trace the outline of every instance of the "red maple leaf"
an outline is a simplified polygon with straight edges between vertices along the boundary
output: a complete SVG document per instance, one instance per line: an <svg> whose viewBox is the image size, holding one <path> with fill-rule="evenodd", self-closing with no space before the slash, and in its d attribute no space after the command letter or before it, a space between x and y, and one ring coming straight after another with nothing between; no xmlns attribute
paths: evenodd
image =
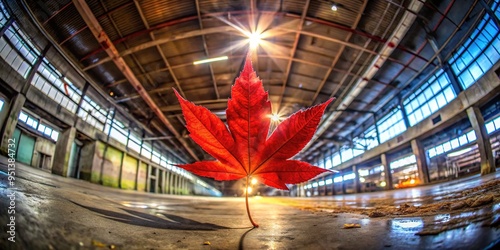
<svg viewBox="0 0 500 250"><path fill-rule="evenodd" d="M210 177L216 180L235 180L246 177L247 188L249 177L256 178L268 186L288 190L286 184L294 184L306 181L327 170L316 167L306 162L289 159L295 155L309 142L316 130L326 107L334 99L332 98L322 104L295 113L279 124L273 132L268 136L271 120L271 104L261 82L254 72L249 55L247 58L244 68L231 90L231 95L226 112L228 127L214 114L204 107L195 105L185 99L174 89L176 95L180 103L187 127L191 137L201 148L214 157L216 161L202 161L178 166L200 176ZM254 226L259 227L252 219L248 207L248 194L246 194L247 212L250 220Z"/></svg>

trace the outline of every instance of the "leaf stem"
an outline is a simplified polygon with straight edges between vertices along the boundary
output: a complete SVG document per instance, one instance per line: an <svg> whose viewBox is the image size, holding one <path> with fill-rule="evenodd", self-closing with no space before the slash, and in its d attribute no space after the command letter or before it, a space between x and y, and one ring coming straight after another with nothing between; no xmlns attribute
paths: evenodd
<svg viewBox="0 0 500 250"><path fill-rule="evenodd" d="M248 216L250 221L254 227L255 228L260 226L254 222L251 216L249 208L248 197L248 192L249 180L249 176L246 177L245 195L246 208Z"/></svg>

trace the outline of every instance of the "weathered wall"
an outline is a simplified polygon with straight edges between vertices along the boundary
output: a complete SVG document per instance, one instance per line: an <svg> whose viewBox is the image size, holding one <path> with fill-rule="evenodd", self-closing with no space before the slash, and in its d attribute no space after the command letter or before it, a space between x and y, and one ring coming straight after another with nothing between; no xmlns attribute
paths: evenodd
<svg viewBox="0 0 500 250"><path fill-rule="evenodd" d="M106 147L104 143L98 141L96 151L96 157L99 158L102 166L102 175L101 177L102 185L114 187L119 187L119 177L120 169L123 153L117 149L110 146Z"/></svg>
<svg viewBox="0 0 500 250"><path fill-rule="evenodd" d="M147 164L143 162L142 161L139 169L139 173L137 185L137 190L140 191L146 191L147 166Z"/></svg>
<svg viewBox="0 0 500 250"><path fill-rule="evenodd" d="M138 161L136 158L132 157L129 155L125 155L123 162L122 168L121 183L120 182L122 190L123 189L127 189L131 190L135 189L135 182L137 171L137 167Z"/></svg>
<svg viewBox="0 0 500 250"><path fill-rule="evenodd" d="M47 139L41 137L37 137L36 139L34 152L31 166L38 167L38 165L41 159L41 155L39 154L43 154L47 156L50 156L51 158L49 166L43 166L45 170L51 170L54 159L55 145L56 145L54 142Z"/></svg>
<svg viewBox="0 0 500 250"><path fill-rule="evenodd" d="M94 164L94 158L95 152L96 142L92 142L84 144L81 150L79 162L80 168L80 178L89 181L91 181L92 178L92 172ZM92 181L93 182L98 182L96 181Z"/></svg>

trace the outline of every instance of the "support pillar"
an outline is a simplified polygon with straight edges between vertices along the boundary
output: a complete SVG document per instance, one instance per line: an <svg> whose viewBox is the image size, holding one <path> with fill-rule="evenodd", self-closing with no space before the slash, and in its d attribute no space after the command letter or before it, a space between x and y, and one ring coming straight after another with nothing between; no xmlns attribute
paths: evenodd
<svg viewBox="0 0 500 250"><path fill-rule="evenodd" d="M388 190L392 190L393 188L392 174L388 163L386 154L385 153L380 155L381 161L381 163L384 168L384 174L386 185L385 189Z"/></svg>
<svg viewBox="0 0 500 250"><path fill-rule="evenodd" d="M171 170L170 172L169 181L169 194L173 194L173 188L174 190L173 182L174 174Z"/></svg>
<svg viewBox="0 0 500 250"><path fill-rule="evenodd" d="M187 194L187 187L186 178L184 177L182 177L182 194L185 194L183 195Z"/></svg>
<svg viewBox="0 0 500 250"><path fill-rule="evenodd" d="M21 94L17 94L13 99L12 97L10 104L8 105L9 109L7 113L7 118L4 123L2 127L1 132L2 138L0 147L2 154L7 155L8 149L9 139L12 139L18 120L19 115L26 101L26 97Z"/></svg>
<svg viewBox="0 0 500 250"><path fill-rule="evenodd" d="M336 195L335 184L334 180L333 182L334 176L334 175L331 176L332 180L331 186L332 192L332 196Z"/></svg>
<svg viewBox="0 0 500 250"><path fill-rule="evenodd" d="M359 193L361 192L360 185L359 175L358 171L358 167L355 165L353 165L352 168L353 173L355 174L354 183L354 191L355 193Z"/></svg>
<svg viewBox="0 0 500 250"><path fill-rule="evenodd" d="M146 181L146 192L150 192L151 188L150 190L151 184L151 165L147 164L147 168Z"/></svg>
<svg viewBox="0 0 500 250"><path fill-rule="evenodd" d="M68 176L68 172L72 150L72 146L74 142L76 134L76 127L70 127L60 133L56 145L54 155L54 160L52 168L52 173L55 174L66 177Z"/></svg>
<svg viewBox="0 0 500 250"><path fill-rule="evenodd" d="M323 181L323 185L321 189L323 190L320 192L320 196L322 193L322 196L326 196L327 194L327 185L325 183L325 177L323 177L322 176L321 181Z"/></svg>
<svg viewBox="0 0 500 250"><path fill-rule="evenodd" d="M159 169L157 166L154 171L155 171L155 180L156 180L155 182L154 193L159 193L158 186L160 185L161 179L159 175L160 174Z"/></svg>
<svg viewBox="0 0 500 250"><path fill-rule="evenodd" d="M140 175L140 167L142 163L143 162L139 159L138 158L136 169L136 173L134 186L134 190L138 191L139 173Z"/></svg>
<svg viewBox="0 0 500 250"><path fill-rule="evenodd" d="M475 132L477 138L476 140L478 147L480 155L481 161L481 175L485 175L496 171L495 166L495 160L493 155L492 150L490 139L488 134L486 130L484 119L479 108L475 107L471 107L467 109L467 114L469 118L471 124Z"/></svg>
<svg viewBox="0 0 500 250"><path fill-rule="evenodd" d="M170 178L171 172L169 170L165 170L165 194L169 194L170 192Z"/></svg>
<svg viewBox="0 0 500 250"><path fill-rule="evenodd" d="M175 194L179 194L180 193L180 189L181 189L179 184L180 184L181 177L178 173L175 177Z"/></svg>
<svg viewBox="0 0 500 250"><path fill-rule="evenodd" d="M419 178L421 182L421 183L425 184L430 183L429 172L428 174L427 158L424 150L419 140L415 139L411 140L411 145L414 156L415 155L418 171Z"/></svg>

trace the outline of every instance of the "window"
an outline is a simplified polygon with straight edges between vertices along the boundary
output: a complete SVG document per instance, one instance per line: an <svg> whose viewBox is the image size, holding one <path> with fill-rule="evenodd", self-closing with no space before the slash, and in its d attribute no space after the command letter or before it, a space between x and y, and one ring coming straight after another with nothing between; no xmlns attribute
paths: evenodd
<svg viewBox="0 0 500 250"><path fill-rule="evenodd" d="M57 141L59 133L59 132L54 129L50 126L46 124L42 124L39 119L34 117L29 114L22 111L21 110L18 120L23 123L30 127L35 131L39 132L46 137L49 138L54 139L52 140Z"/></svg>
<svg viewBox="0 0 500 250"><path fill-rule="evenodd" d="M333 153L332 159L332 163L333 167L340 165L342 163L341 158L339 153L338 152L334 154Z"/></svg>
<svg viewBox="0 0 500 250"><path fill-rule="evenodd" d="M28 118L27 114L22 111L21 110L19 117L19 121L21 121L25 123L26 123L26 122Z"/></svg>
<svg viewBox="0 0 500 250"><path fill-rule="evenodd" d="M458 148L473 142L477 139L476 136L475 132L472 130L461 136L442 143L427 150L427 153L430 159L436 156L447 152Z"/></svg>
<svg viewBox="0 0 500 250"><path fill-rule="evenodd" d="M128 145L127 145L129 149L131 149L138 153L140 153L140 148L141 150L140 143L141 145L141 140L135 133L131 132L129 136Z"/></svg>
<svg viewBox="0 0 500 250"><path fill-rule="evenodd" d="M3 99L0 99L0 111L3 109L4 101Z"/></svg>
<svg viewBox="0 0 500 250"><path fill-rule="evenodd" d="M456 98L456 95L452 87L447 74L441 69L432 75L427 81L404 100L403 105L407 114L410 126L413 126L429 116L444 106L452 100Z"/></svg>
<svg viewBox="0 0 500 250"><path fill-rule="evenodd" d="M404 122L402 112L398 107L390 112L379 121L377 125L380 135L379 135L381 143L386 141L400 134L406 130L406 126Z"/></svg>
<svg viewBox="0 0 500 250"><path fill-rule="evenodd" d="M391 162L389 165L391 170L393 170L399 168L416 164L416 159L415 155L411 154L412 155L407 156Z"/></svg>
<svg viewBox="0 0 500 250"><path fill-rule="evenodd" d="M353 139L354 147L355 148L359 151L364 151L363 149L367 150L375 147L378 145L377 134L375 127L376 126L372 126L367 129L361 134ZM354 152L355 156L359 155L361 153L357 152Z"/></svg>
<svg viewBox="0 0 500 250"><path fill-rule="evenodd" d="M460 83L464 89L469 87L489 70L500 58L500 44L499 31L493 19L486 13L475 29L465 42L462 44L452 56L449 61L452 69L458 77ZM496 13L497 16L500 16L500 10L498 5L499 0L495 0L492 6L492 10Z"/></svg>
<svg viewBox="0 0 500 250"><path fill-rule="evenodd" d="M345 162L353 158L353 153L352 149L348 148L349 149L345 149L341 151L341 158L342 162Z"/></svg>
<svg viewBox="0 0 500 250"><path fill-rule="evenodd" d="M144 142L142 147L141 154L143 156L147 158L147 159L151 159L151 144L149 143Z"/></svg>
<svg viewBox="0 0 500 250"><path fill-rule="evenodd" d="M485 126L488 134L491 134L498 130L500 130L500 116L497 117L492 119L489 122L485 123Z"/></svg>

